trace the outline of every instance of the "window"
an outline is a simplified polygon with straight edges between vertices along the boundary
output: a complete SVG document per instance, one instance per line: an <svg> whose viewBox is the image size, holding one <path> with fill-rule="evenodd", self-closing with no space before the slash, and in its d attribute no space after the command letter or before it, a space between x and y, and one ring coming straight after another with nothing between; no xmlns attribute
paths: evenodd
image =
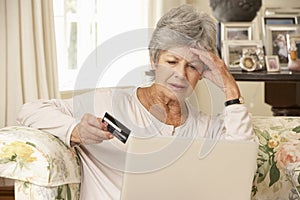
<svg viewBox="0 0 300 200"><path fill-rule="evenodd" d="M147 28L147 10L148 0L54 0L54 15L58 65L59 77L59 87L60 91L73 90L75 81L82 66L88 57L97 47L118 34L137 29ZM113 62L111 69L116 68L109 73L117 75L115 77L123 76L119 73L132 70L129 66L123 67L121 71L119 67L113 67L113 65L117 65L121 66L125 63L132 63L136 64L137 60L141 63L137 65L145 65L148 61L148 55L146 51L132 52L138 56L133 56L132 53L121 57ZM113 78L106 78L104 82L101 86L114 86Z"/></svg>

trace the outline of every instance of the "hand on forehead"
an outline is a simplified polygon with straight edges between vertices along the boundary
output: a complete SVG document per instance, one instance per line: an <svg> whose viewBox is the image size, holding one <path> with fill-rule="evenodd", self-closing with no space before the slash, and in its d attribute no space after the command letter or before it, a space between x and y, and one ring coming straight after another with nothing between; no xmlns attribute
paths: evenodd
<svg viewBox="0 0 300 200"><path fill-rule="evenodd" d="M173 56L177 58L178 59L182 59L186 60L189 64L194 66L200 69L203 69L205 64L204 63L199 57L200 56L196 54L190 49L191 48L187 46L185 47L174 47L167 50L167 52L169 56Z"/></svg>
<svg viewBox="0 0 300 200"><path fill-rule="evenodd" d="M214 69L217 63L222 62L220 58L217 55L201 46L197 46L196 48L192 47L191 49L190 47L190 51L195 54L205 67L205 70L209 69L212 70Z"/></svg>

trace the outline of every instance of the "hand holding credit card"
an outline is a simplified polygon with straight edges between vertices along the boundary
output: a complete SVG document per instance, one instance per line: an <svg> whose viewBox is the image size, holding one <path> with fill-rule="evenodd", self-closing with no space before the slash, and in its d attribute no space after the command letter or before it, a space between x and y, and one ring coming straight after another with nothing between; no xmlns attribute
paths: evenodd
<svg viewBox="0 0 300 200"><path fill-rule="evenodd" d="M122 142L125 144L128 138L131 131L130 129L129 129L124 125L113 117L113 116L106 112L102 120L102 122L106 122L108 124L107 129L110 132L117 138Z"/></svg>

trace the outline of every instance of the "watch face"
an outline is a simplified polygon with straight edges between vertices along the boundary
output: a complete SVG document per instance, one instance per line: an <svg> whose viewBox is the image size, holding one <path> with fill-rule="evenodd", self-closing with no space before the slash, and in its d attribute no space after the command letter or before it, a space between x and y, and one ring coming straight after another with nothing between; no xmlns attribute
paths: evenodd
<svg viewBox="0 0 300 200"><path fill-rule="evenodd" d="M250 56L245 56L241 58L240 61L240 67L245 70L248 71L254 71L256 68L256 63L254 59Z"/></svg>
<svg viewBox="0 0 300 200"><path fill-rule="evenodd" d="M242 96L239 98L240 104L244 104L244 98Z"/></svg>

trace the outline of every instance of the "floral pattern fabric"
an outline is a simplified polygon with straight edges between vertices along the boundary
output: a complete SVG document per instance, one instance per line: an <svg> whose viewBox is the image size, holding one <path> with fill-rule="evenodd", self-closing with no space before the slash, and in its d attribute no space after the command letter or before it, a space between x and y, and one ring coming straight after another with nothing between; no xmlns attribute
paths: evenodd
<svg viewBox="0 0 300 200"><path fill-rule="evenodd" d="M300 197L298 192L294 186L292 180L297 180L298 186L300 182L299 172L298 174L286 170L294 164L294 169L299 166L300 158L300 117L254 117L253 120L254 131L259 141L259 151L257 159L257 172L254 179L252 190L252 200L300 200Z"/></svg>
<svg viewBox="0 0 300 200"><path fill-rule="evenodd" d="M16 180L15 183L15 199L18 200L28 200L26 199L35 200L78 200L79 198L80 184L76 183L72 184L72 183L67 184L54 187L50 187L40 186L26 182Z"/></svg>
<svg viewBox="0 0 300 200"><path fill-rule="evenodd" d="M0 129L0 177L8 178L16 180L15 185L15 189L16 199L59 199L63 196L61 199L78 199L79 195L80 175L80 166L79 159L74 149L67 147L64 143L54 136L47 132L27 127L15 126ZM37 198L41 195L55 196L55 198ZM34 187L38 193L32 193ZM31 198L24 198L27 194ZM43 187L44 192L40 193L41 192Z"/></svg>

